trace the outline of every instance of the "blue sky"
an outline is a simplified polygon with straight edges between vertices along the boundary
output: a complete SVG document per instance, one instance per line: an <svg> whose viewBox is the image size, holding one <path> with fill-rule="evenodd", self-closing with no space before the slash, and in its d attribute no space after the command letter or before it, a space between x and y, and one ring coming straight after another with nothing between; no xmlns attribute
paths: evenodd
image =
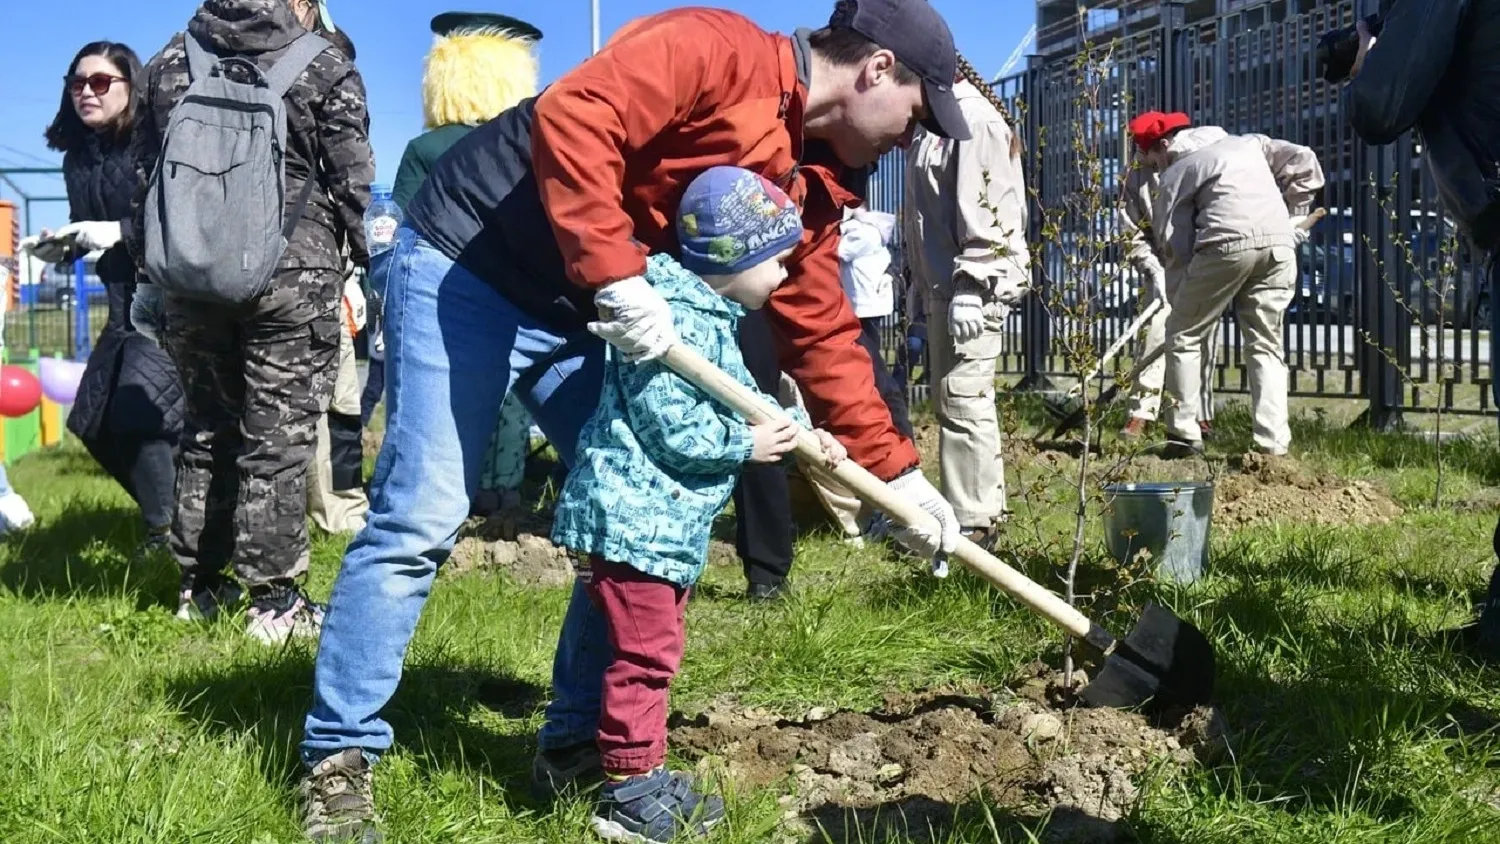
<svg viewBox="0 0 1500 844"><path fill-rule="evenodd" d="M336 24L349 33L358 50L358 66L369 90L372 138L380 181L390 181L407 140L421 131L420 86L421 62L432 40L428 24L434 14L452 10L497 10L531 21L544 32L540 53L544 85L590 55L591 37L588 0L525 0L493 5L482 0L451 5L449 0L330 1L330 9ZM191 16L197 4L180 0L70 0L57 7L48 2L6 3L3 80L0 84L0 167L58 166L61 157L46 149L41 134L57 110L63 75L76 50L92 40L107 39L128 43L146 62ZM958 48L988 77L998 72L1034 20L1034 4L1028 0L933 0L955 33ZM739 10L767 29L784 32L825 22L834 0L711 0L702 4ZM671 0L601 0L601 42L629 19L686 4ZM45 175L12 178L31 196L63 195L62 179ZM31 230L66 223L66 203L34 204ZM0 182L0 198L17 199L14 191Z"/></svg>

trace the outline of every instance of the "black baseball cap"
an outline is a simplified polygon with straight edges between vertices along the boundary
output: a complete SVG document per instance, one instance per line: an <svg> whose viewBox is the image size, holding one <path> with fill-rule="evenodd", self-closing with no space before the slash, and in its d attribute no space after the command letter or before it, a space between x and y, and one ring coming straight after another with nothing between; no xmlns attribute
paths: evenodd
<svg viewBox="0 0 1500 844"><path fill-rule="evenodd" d="M439 14L433 18L430 25L433 33L439 36L448 36L468 31L483 29L495 29L510 30L516 37L537 41L542 39L542 32L536 26L514 17L498 13L476 12L448 12Z"/></svg>
<svg viewBox="0 0 1500 844"><path fill-rule="evenodd" d="M957 53L951 30L936 9L926 0L856 0L856 8L850 25L852 29L894 54L896 58L921 78L929 116L922 124L936 135L957 140L969 140L971 133L953 91L957 70Z"/></svg>

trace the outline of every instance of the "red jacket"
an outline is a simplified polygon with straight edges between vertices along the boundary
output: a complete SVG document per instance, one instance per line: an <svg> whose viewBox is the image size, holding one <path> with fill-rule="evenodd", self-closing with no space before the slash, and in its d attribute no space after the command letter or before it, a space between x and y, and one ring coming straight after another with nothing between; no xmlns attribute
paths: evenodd
<svg viewBox="0 0 1500 844"><path fill-rule="evenodd" d="M594 288L643 273L648 252L679 253L674 229L677 204L690 181L711 166L733 165L756 171L784 188L802 211L805 230L802 243L788 262L789 278L767 304L784 369L799 383L814 421L844 442L852 458L878 476L889 480L920 462L914 445L900 434L875 386L871 359L857 341L861 327L840 285L836 248L842 209L858 200L837 184L838 165L797 167L803 156L802 119L807 93L791 38L765 32L740 14L714 9L684 8L639 19L622 30L600 52L550 86L537 100L531 141L533 170L570 280Z"/></svg>

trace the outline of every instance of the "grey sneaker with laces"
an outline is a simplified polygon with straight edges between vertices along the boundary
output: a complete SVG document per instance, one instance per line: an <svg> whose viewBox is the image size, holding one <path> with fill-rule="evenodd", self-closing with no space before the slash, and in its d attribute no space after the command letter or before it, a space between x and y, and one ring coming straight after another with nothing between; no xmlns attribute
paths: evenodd
<svg viewBox="0 0 1500 844"><path fill-rule="evenodd" d="M327 757L315 765L302 781L300 789L304 810L303 830L309 840L318 844L382 844L383 840L374 806L371 766L359 748L349 748Z"/></svg>

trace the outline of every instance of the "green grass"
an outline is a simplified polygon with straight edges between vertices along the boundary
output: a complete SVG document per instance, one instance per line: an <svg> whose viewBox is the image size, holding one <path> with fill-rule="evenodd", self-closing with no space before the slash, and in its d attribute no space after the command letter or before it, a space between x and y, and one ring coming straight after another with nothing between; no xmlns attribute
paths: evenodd
<svg viewBox="0 0 1500 844"><path fill-rule="evenodd" d="M1100 620L1121 634L1144 599L1162 600L1210 634L1219 651L1219 697L1236 737L1233 756L1220 764L1154 780L1120 832L1147 842L1500 842L1500 671L1452 650L1436 632L1467 620L1490 567L1500 456L1491 440L1449 442L1445 504L1429 508L1435 469L1432 446L1412 437L1329 428L1309 417L1296 425L1297 456L1320 471L1376 482L1407 509L1396 522L1373 527L1311 527L1296 521L1215 535L1212 575L1190 591L1139 582ZM0 842L27 842L295 842L298 838L295 747L310 694L312 646L269 649L247 642L233 618L203 627L171 619L175 574L165 562L131 560L140 532L128 500L76 450L27 457L11 468L11 479L39 512L39 526L0 545ZM1051 628L966 571L937 582L910 563L812 534L799 543L795 599L773 608L745 605L737 566L713 566L689 612L689 645L673 708L691 712L723 697L796 715L813 706L875 708L886 692L947 684L1000 686L1030 659L1059 660L1061 647ZM408 658L405 680L389 711L399 744L378 766L377 795L390 842L575 842L588 840L585 804L539 807L526 796L525 780L566 591L523 589L492 572L440 577ZM1062 478L1038 482L1034 467L1011 467L1036 487L1034 515L1044 527L1017 535L1014 559L1044 581L1059 558L1055 539L1068 525ZM756 793L732 788L729 826L712 840L729 844L768 841L781 813L775 788ZM1040 830L997 809L972 808L943 841L1023 841ZM319 537L314 546L312 592L326 596L342 550L342 539ZM1220 415L1220 452L1244 450L1249 419L1233 407ZM1091 546L1085 577L1107 577L1103 552Z"/></svg>

